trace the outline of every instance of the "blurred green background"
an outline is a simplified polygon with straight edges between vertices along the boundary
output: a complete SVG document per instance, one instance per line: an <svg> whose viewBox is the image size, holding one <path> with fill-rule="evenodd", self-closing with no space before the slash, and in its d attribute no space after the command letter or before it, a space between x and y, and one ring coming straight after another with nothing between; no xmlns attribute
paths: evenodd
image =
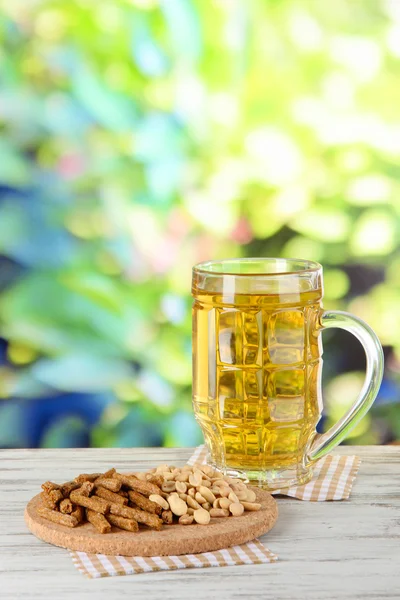
<svg viewBox="0 0 400 600"><path fill-rule="evenodd" d="M14 0L0 4L0 447L27 447L193 445L202 440L191 410L191 265L205 259L238 256L290 256L314 259L324 264L325 308L349 310L368 321L380 336L386 355L385 379L376 405L354 432L348 443L390 443L400 439L400 241L399 232L400 196L400 2L295 0L72 0L64 1ZM364 353L348 333L325 332L324 398L326 411L320 428L329 427L355 398L363 381Z"/></svg>

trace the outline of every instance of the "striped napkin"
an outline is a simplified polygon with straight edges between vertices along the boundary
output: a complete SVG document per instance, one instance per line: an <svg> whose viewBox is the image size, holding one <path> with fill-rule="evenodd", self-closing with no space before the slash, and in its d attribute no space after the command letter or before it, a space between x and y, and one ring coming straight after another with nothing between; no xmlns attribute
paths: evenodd
<svg viewBox="0 0 400 600"><path fill-rule="evenodd" d="M97 578L111 576L125 575L166 570L174 570L190 568L218 567L251 564L259 564L277 561L277 556L268 550L258 539L248 543L217 551L198 554L192 554L176 556L146 557L107 556L102 554L90 554L83 552L69 551L74 564L79 571L90 578Z"/></svg>
<svg viewBox="0 0 400 600"><path fill-rule="evenodd" d="M335 500L346 500L349 498L353 483L359 468L361 460L358 456L335 456L329 455L319 460L314 469L314 474L312 480L304 485L291 487L281 490L275 490L270 493L274 495L283 495L311 502ZM194 453L187 463L191 465L200 464L206 464L207 460L207 451L206 446L202 445L197 447Z"/></svg>
<svg viewBox="0 0 400 600"><path fill-rule="evenodd" d="M219 567L249 564L260 564L278 561L278 556L264 546L260 540L256 539L251 542L217 551L197 554L174 556L150 557L138 557L110 556L74 551L70 551L73 563L80 572L90 578L95 578L133 574L166 570L174 570L190 568ZM284 495L310 502L333 500L345 500L349 498L353 482L355 478L361 461L358 456L333 456L329 455L319 461L314 469L314 477L309 483L283 490L277 490L272 493ZM187 464L205 464L207 459L207 451L204 445L197 447Z"/></svg>

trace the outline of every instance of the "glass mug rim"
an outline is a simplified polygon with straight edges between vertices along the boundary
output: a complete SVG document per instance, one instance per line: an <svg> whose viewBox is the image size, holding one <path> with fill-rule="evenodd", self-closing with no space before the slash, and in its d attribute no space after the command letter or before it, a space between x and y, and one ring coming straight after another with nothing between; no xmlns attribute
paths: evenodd
<svg viewBox="0 0 400 600"><path fill-rule="evenodd" d="M297 276L310 274L318 272L322 272L322 265L318 262L305 259L291 258L265 257L253 257L249 258L232 258L217 260L213 260L201 262L193 266L193 273L205 274L208 276L222 277L221 276L269 278L270 277L283 277L293 275ZM261 267L265 264L265 270L250 269L248 272L240 272L240 265L258 265ZM282 264L288 265L285 270L272 270L270 266L275 265L280 269ZM231 264L232 268L228 268Z"/></svg>

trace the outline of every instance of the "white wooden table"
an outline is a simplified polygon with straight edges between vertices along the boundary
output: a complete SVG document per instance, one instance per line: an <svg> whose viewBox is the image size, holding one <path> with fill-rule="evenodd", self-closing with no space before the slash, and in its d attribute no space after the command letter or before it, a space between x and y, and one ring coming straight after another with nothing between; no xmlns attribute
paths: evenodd
<svg viewBox="0 0 400 600"><path fill-rule="evenodd" d="M342 447L336 451L341 454L358 454L363 460L349 501L337 502L309 503L285 498L279 500L280 515L275 528L261 539L279 556L279 562L273 564L185 570L89 580L76 570L67 551L41 542L27 531L23 518L25 503L38 492L42 482L48 479L56 481L67 480L81 472L96 472L114 466L121 470L143 470L160 463L184 464L192 452L188 449L132 449L0 450L0 599L5 600L20 598L26 600L45 599L106 600L136 598L171 600L246 599L363 599L400 598L400 447Z"/></svg>

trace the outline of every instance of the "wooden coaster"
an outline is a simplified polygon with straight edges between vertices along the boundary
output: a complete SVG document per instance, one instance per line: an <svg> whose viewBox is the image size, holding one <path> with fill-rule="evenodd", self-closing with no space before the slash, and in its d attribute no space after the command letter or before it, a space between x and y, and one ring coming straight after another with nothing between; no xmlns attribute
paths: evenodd
<svg viewBox="0 0 400 600"><path fill-rule="evenodd" d="M41 540L55 545L73 550L110 555L135 556L155 556L189 554L195 554L222 549L228 547L245 543L269 531L275 523L278 515L277 503L273 497L266 491L251 487L256 494L257 500L263 506L258 512L245 512L241 517L213 518L209 525L164 525L161 531L155 531L141 525L138 534L113 528L111 533L102 535L89 523L70 529L44 519L37 512L37 508L43 503L39 495L35 496L28 504L25 510L25 520L30 531Z"/></svg>

